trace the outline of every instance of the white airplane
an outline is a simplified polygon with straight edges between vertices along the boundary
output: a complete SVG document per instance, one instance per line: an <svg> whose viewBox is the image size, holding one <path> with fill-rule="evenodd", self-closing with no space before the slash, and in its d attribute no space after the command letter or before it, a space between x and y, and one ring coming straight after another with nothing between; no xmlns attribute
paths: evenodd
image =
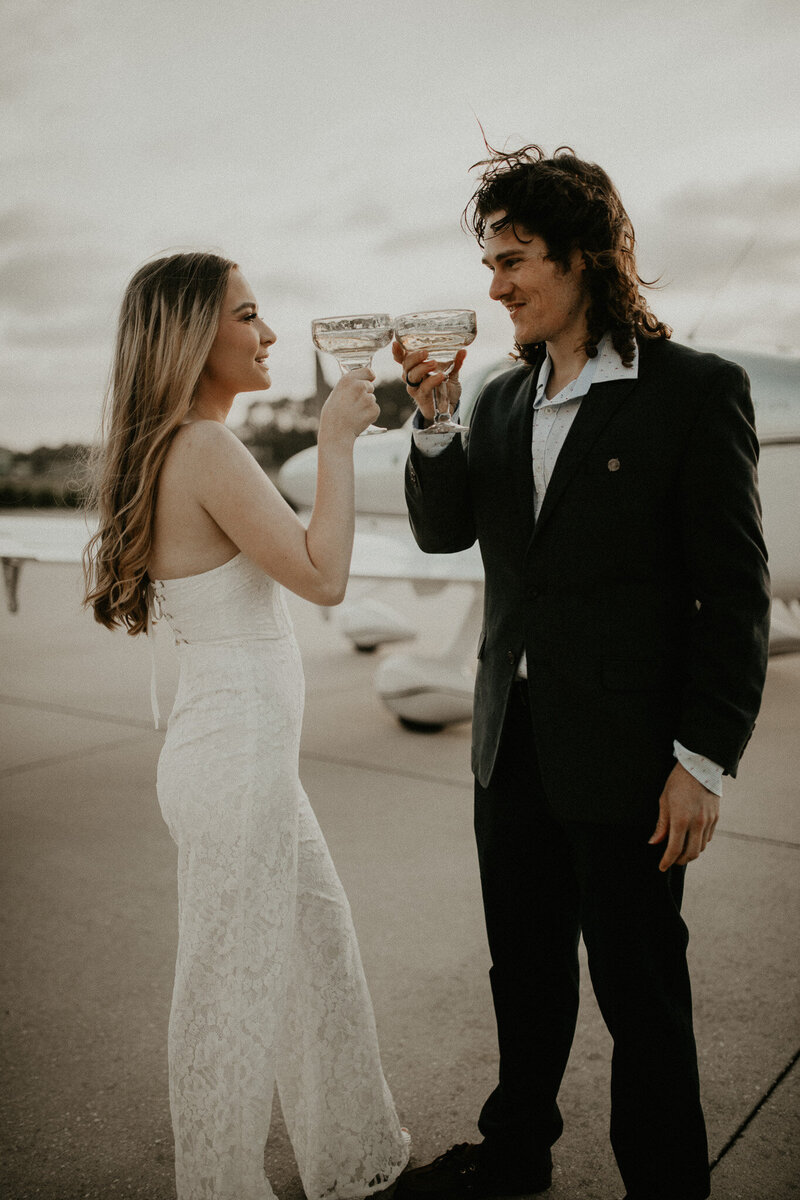
<svg viewBox="0 0 800 1200"><path fill-rule="evenodd" d="M372 580L407 578L418 591L442 588L452 583L465 583L473 589L472 601L462 625L447 648L438 655L395 654L381 661L374 685L387 707L408 727L435 728L471 717L473 677L472 662L482 611L482 571L477 549L451 555L426 555L417 548L408 525L404 495L404 468L410 441L410 420L404 428L358 442L356 464L356 503L358 523L351 575ZM744 367L750 377L761 446L759 473L765 536L769 554L773 596L770 654L800 651L800 367L800 357L721 351ZM341 607L340 626L359 650L414 637L414 628L387 605L370 599ZM277 477L280 490L300 510L311 508L316 480L316 448L311 447L286 462ZM464 381L460 412L466 422L483 385L512 364L508 359Z"/></svg>
<svg viewBox="0 0 800 1200"><path fill-rule="evenodd" d="M356 450L356 504L358 519L351 571L353 577L371 581L408 580L419 594L435 593L454 583L471 588L468 610L448 645L435 656L404 653L387 656L379 665L374 685L386 706L406 727L430 730L471 718L474 654L482 614L483 572L478 547L453 555L425 555L415 544L408 523L404 495L404 468L410 441L410 421L406 427L359 441ZM800 652L800 380L800 357L747 353L728 353L750 374L761 446L759 473L765 536L769 554L773 596L770 653ZM60 517L0 515L0 552L9 611L16 611L19 574L25 561L78 562L90 531L82 515ZM343 604L336 615L343 632L360 651L414 638L417 630L394 609L372 597ZM284 494L300 511L312 507L316 480L316 448L307 449L285 462L277 481ZM483 385L510 365L506 360L465 380L460 411L466 420Z"/></svg>

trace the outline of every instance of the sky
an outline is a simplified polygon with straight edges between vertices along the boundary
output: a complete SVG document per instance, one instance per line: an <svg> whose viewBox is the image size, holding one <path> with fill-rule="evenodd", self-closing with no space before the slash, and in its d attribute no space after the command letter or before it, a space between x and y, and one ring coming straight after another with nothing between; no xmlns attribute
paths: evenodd
<svg viewBox="0 0 800 1200"><path fill-rule="evenodd" d="M513 345L508 316L487 298L489 277L473 239L460 228L460 215L476 183L468 168L484 155L481 126L490 144L511 149L533 141L550 153L563 143L604 167L615 181L637 232L640 274L660 281L649 302L680 338L718 346L800 351L800 9L795 0L656 0L436 0L283 0L132 0L1 0L0 16L0 445L21 450L96 437L122 291L135 269L155 254L189 248L214 249L239 262L279 340L271 354L272 397L306 395L314 388L310 319L340 313L474 307L479 329L468 363L481 368ZM396 369L386 349L374 359L378 378L392 378ZM256 395L238 397L230 420L235 425ZM331 359L324 369L333 383L338 371Z"/></svg>

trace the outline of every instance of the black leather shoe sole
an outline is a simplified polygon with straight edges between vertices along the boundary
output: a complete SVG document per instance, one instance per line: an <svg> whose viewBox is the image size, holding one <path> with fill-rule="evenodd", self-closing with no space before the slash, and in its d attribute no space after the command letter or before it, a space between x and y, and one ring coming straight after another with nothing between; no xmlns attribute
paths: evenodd
<svg viewBox="0 0 800 1200"><path fill-rule="evenodd" d="M510 1171L505 1156L493 1154L491 1160L487 1160L480 1145L461 1143L453 1147L429 1164L403 1172L397 1182L393 1200L526 1200L547 1190L551 1185L551 1163L549 1153L546 1162L537 1163L537 1168Z"/></svg>

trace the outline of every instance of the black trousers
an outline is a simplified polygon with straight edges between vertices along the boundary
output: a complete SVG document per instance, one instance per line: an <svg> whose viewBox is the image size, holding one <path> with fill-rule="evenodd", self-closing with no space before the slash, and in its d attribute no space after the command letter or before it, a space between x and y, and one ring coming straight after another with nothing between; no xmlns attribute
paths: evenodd
<svg viewBox="0 0 800 1200"><path fill-rule="evenodd" d="M499 1084L483 1106L478 1125L487 1143L512 1162L545 1153L563 1129L557 1096L573 1040L579 1000L578 942L583 934L595 996L613 1040L611 1142L630 1200L701 1200L709 1194L708 1150L700 1099L686 952L688 933L680 913L685 868L657 869L664 847L647 845L656 819L647 829L557 820L549 807L540 778L524 684L513 685L497 765L488 788L475 784L475 827L492 968L491 979L500 1050Z"/></svg>

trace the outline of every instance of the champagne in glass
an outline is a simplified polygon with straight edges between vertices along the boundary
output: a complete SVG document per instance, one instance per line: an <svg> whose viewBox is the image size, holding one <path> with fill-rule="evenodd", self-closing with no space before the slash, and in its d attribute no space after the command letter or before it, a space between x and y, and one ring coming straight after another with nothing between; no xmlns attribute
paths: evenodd
<svg viewBox="0 0 800 1200"><path fill-rule="evenodd" d="M362 367L371 367L372 359L375 352L390 342L393 336L393 325L391 315L383 313L367 314L319 318L312 321L312 340L319 349L335 357L343 374ZM370 425L360 436L386 432L385 428Z"/></svg>
<svg viewBox="0 0 800 1200"><path fill-rule="evenodd" d="M443 371L449 376L457 351L474 341L477 332L476 315L473 310L431 310L405 314L395 318L395 335L407 351L426 349L442 364ZM434 412L434 424L420 432L434 435L449 431L465 431L467 427L457 423L451 418L447 396L447 380L433 390Z"/></svg>

